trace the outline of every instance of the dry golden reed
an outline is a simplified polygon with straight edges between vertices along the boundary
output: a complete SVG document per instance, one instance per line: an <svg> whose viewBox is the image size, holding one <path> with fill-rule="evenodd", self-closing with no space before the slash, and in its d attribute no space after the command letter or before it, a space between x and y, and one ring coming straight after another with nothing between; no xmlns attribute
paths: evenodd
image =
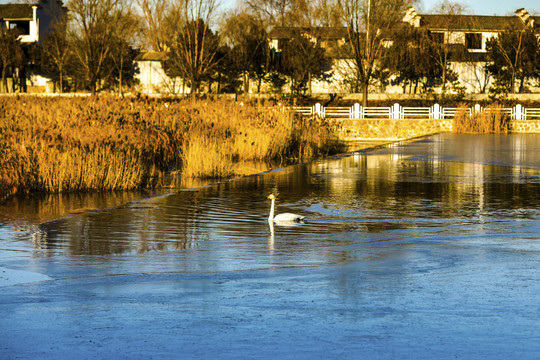
<svg viewBox="0 0 540 360"><path fill-rule="evenodd" d="M182 176L197 177L221 177L233 175L232 163L242 160L286 158L305 158L331 154L340 150L336 145L332 125L317 119L303 119L286 111L281 107L267 107L256 104L244 104L226 100L195 100L123 99L114 96L80 97L73 98L25 96L21 97L0 97L0 199L19 192L45 191L52 192L95 190L122 190L156 186L168 171L181 169Z"/></svg>
<svg viewBox="0 0 540 360"><path fill-rule="evenodd" d="M454 118L454 132L459 133L482 134L488 134L507 133L509 128L509 116L504 111L502 105L493 105L481 112L470 112L468 108L462 106L458 108Z"/></svg>
<svg viewBox="0 0 540 360"><path fill-rule="evenodd" d="M208 109L204 107L205 111L205 116L192 116L191 121L190 136L186 138L182 153L182 175L190 177L224 177L232 175L233 163L242 160L256 160L286 158L307 159L339 152L343 149L335 142L334 128L331 123L315 118L306 118L286 112L280 107L267 107L234 105L230 102L218 102Z"/></svg>

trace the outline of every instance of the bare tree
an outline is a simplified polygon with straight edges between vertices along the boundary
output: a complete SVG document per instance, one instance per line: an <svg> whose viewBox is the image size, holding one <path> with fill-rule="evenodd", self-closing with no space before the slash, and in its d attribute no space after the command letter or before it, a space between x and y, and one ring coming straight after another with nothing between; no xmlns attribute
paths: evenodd
<svg viewBox="0 0 540 360"><path fill-rule="evenodd" d="M58 91L63 93L64 85L64 80L71 55L71 49L69 45L67 36L68 16L63 10L59 11L51 11L49 12L52 18L49 30L52 30L45 37L42 44L42 55L43 53L42 64L43 70L55 80L55 88L58 84Z"/></svg>
<svg viewBox="0 0 540 360"><path fill-rule="evenodd" d="M171 9L172 5L170 0L137 0L137 3L141 12L142 23L144 28L143 37L143 41L155 51L164 51L166 47L169 31L166 20Z"/></svg>
<svg viewBox="0 0 540 360"><path fill-rule="evenodd" d="M343 26L343 10L340 5L338 0L318 0L310 2L310 7L311 17L314 26L327 27L334 27Z"/></svg>
<svg viewBox="0 0 540 360"><path fill-rule="evenodd" d="M299 32L295 31L292 38L284 44L283 48L279 55L281 59L280 64L282 73L288 76L291 81L291 92L297 96L302 92L309 91L311 94L311 83L313 79L328 80L328 73L331 69L332 63L331 59L327 56L326 52L319 44L314 42Z"/></svg>
<svg viewBox="0 0 540 360"><path fill-rule="evenodd" d="M492 62L489 67L490 71L494 74L499 82L506 83L511 93L515 93L516 82L520 81L518 92L522 92L524 88L525 79L529 78L540 77L540 44L533 28L528 27L520 29L509 29L497 37L489 39L487 46L490 58Z"/></svg>
<svg viewBox="0 0 540 360"><path fill-rule="evenodd" d="M11 69L18 68L24 66L24 54L22 46L18 39L19 34L17 31L8 29L1 27L0 30L0 64L2 71L2 76L3 92L9 92L7 81L8 71Z"/></svg>
<svg viewBox="0 0 540 360"><path fill-rule="evenodd" d="M341 25L342 17L342 13L338 0L316 0L312 1L304 0L244 0L243 4L247 11L263 21L268 30L273 27L302 27L325 26L336 26Z"/></svg>
<svg viewBox="0 0 540 360"><path fill-rule="evenodd" d="M123 17L125 16L126 2L122 0L70 0L68 4L71 17L70 30L69 34L75 60L76 69L80 79L94 93L98 91L112 73L110 58L114 52L119 34L119 28L125 23Z"/></svg>
<svg viewBox="0 0 540 360"><path fill-rule="evenodd" d="M119 18L119 22L115 31L115 36L116 44L111 54L111 58L118 86L118 90L123 96L123 91L125 79L124 75L127 69L132 67L135 53L133 50L136 41L141 31L140 21L133 13L131 8L129 7L120 10L124 13Z"/></svg>
<svg viewBox="0 0 540 360"><path fill-rule="evenodd" d="M462 29L468 27L474 27L475 23L474 18L463 16L467 8L463 4L446 0L442 0L436 7L435 14L448 15L449 20L445 22L445 26L440 32L436 32L431 34L432 39L430 48L427 55L437 64L440 69L442 91L445 92L449 71L448 64L452 56L454 60L463 60L467 55L463 53L465 49L454 46L455 43L465 43L465 38L453 39L454 29ZM461 54L459 51L461 48Z"/></svg>
<svg viewBox="0 0 540 360"><path fill-rule="evenodd" d="M376 69L377 63L383 54L386 45L384 41L388 39L392 27L400 22L404 11L414 1L410 0L341 0L341 6L344 11L345 20L347 25L351 56L358 81L362 87L363 99L363 106L367 106L369 85Z"/></svg>
<svg viewBox="0 0 540 360"><path fill-rule="evenodd" d="M295 8L295 0L244 0L245 5L251 13L255 14L259 19L263 21L268 28L275 26L287 26L298 25L296 24L291 24L291 17L290 15L293 8Z"/></svg>
<svg viewBox="0 0 540 360"><path fill-rule="evenodd" d="M178 0L171 9L166 23L170 30L169 40L167 44L169 51L168 59L164 63L165 71L172 77L180 77L188 81L192 94L198 93L203 80L208 77L216 65L216 56L219 46L219 38L210 28L216 9L216 0Z"/></svg>
<svg viewBox="0 0 540 360"><path fill-rule="evenodd" d="M258 84L258 92L260 92L262 81L268 71L270 52L268 41L268 36L261 21L260 21L252 15L245 12L229 14L222 28L222 32L226 40L227 44L231 49L232 64L243 74L244 92L249 92L249 83L250 77L256 77Z"/></svg>
<svg viewBox="0 0 540 360"><path fill-rule="evenodd" d="M411 93L414 85L414 93L417 93L418 87L421 81L425 86L432 74L438 75L438 72L432 71L438 68L433 66L433 63L426 54L427 49L429 46L429 38L426 29L417 28L404 23L395 28L392 37L392 44L387 50L387 55L383 57L382 66L394 76L393 83L402 85L404 94L406 91L406 86L409 85L409 93Z"/></svg>

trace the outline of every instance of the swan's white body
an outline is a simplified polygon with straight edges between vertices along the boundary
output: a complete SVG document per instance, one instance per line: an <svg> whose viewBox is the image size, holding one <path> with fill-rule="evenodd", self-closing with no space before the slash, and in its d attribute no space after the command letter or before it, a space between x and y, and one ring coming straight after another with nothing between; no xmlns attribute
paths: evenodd
<svg viewBox="0 0 540 360"><path fill-rule="evenodd" d="M271 207L269 216L268 220L270 221L279 222L299 222L306 217L297 214L289 213L284 213L278 214L274 216L275 202L275 196L274 194L270 194L267 199L271 199Z"/></svg>

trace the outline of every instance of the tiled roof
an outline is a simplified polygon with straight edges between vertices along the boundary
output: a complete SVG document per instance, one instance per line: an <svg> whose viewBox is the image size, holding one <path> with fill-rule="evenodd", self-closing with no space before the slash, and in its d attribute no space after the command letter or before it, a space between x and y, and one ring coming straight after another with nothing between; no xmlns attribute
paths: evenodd
<svg viewBox="0 0 540 360"><path fill-rule="evenodd" d="M348 36L348 32L346 27L317 27L312 29L312 34L317 37L319 38L332 39L340 39L345 38Z"/></svg>
<svg viewBox="0 0 540 360"><path fill-rule="evenodd" d="M33 19L33 12L32 5L24 4L5 4L0 6L0 19Z"/></svg>
<svg viewBox="0 0 540 360"><path fill-rule="evenodd" d="M452 30L457 31L461 30L466 31L503 31L509 29L523 29L525 26L518 16L489 16L467 15L430 15L421 15L421 25L426 27L431 30Z"/></svg>
<svg viewBox="0 0 540 360"><path fill-rule="evenodd" d="M167 59L167 53L163 52L151 51L144 51L139 54L135 57L134 61L162 61Z"/></svg>
<svg viewBox="0 0 540 360"><path fill-rule="evenodd" d="M304 34L310 35L316 38L325 39L340 39L348 37L347 28L343 27L299 27L276 27L269 33L269 37L273 39L290 39L294 33L299 31Z"/></svg>

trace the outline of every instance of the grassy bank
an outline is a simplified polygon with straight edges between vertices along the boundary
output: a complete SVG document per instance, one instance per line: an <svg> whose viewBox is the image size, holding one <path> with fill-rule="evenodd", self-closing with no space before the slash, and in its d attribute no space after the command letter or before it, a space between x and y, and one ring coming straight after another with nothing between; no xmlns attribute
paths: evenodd
<svg viewBox="0 0 540 360"><path fill-rule="evenodd" d="M303 119L277 108L251 104L244 104L225 100L169 101L154 99L123 99L107 96L84 98L0 97L0 199L19 192L45 191L52 192L95 190L122 190L158 186L164 175L171 171L181 170L182 176L197 177L224 177L232 175L231 164L236 161L257 159L298 158L304 159L327 155L337 151L331 124L315 119Z"/></svg>
<svg viewBox="0 0 540 360"><path fill-rule="evenodd" d="M469 108L464 106L459 107L454 118L454 132L461 133L484 134L488 134L507 133L508 131L510 116L503 112L503 105L491 105L482 112L478 113L474 112L469 112Z"/></svg>

